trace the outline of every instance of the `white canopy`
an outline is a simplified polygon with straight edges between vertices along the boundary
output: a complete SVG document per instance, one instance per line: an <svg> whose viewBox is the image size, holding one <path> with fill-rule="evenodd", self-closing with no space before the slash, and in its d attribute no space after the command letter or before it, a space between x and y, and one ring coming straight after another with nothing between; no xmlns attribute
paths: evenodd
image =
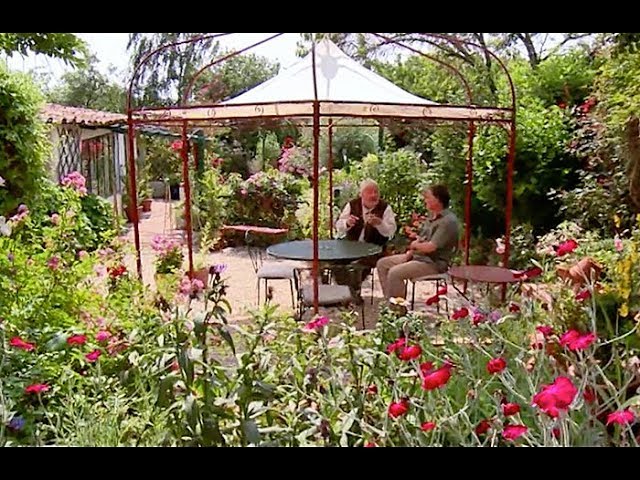
<svg viewBox="0 0 640 480"><path fill-rule="evenodd" d="M354 117L452 120L509 121L512 115L508 108L445 105L436 103L409 93L377 74L365 68L349 57L330 40L324 39L316 45L316 70L317 96L321 117ZM226 120L253 118L311 117L314 112L313 52L269 80L238 96L214 105L179 107L138 111L134 115L136 121L148 122L159 121L164 122Z"/></svg>
<svg viewBox="0 0 640 480"><path fill-rule="evenodd" d="M422 105L432 105L436 103L407 92L381 76L365 68L349 57L330 40L324 39L316 45L316 73L318 100L330 102L351 102ZM220 103L225 105L267 103L297 101L314 101L313 66L312 52L271 79L236 97Z"/></svg>

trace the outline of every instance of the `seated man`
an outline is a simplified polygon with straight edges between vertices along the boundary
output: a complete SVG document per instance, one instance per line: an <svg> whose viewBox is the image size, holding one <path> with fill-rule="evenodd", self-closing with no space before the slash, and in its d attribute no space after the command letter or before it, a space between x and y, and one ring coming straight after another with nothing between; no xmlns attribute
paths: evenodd
<svg viewBox="0 0 640 480"><path fill-rule="evenodd" d="M406 253L381 258L377 263L378 273L384 296L388 299L395 297L406 297L406 280L432 274L446 272L457 244L459 231L459 223L455 214L448 209L450 197L447 187L442 185L435 185L425 189L423 193L425 204L431 214L421 227L418 238L411 243Z"/></svg>
<svg viewBox="0 0 640 480"><path fill-rule="evenodd" d="M336 230L348 240L373 243L384 247L393 236L396 230L395 214L387 203L380 198L378 185L375 181L368 179L362 182L360 186L360 196L347 203L336 222ZM347 285L352 289L352 294L358 303L363 302L360 293L362 281L366 278L380 256L361 259L357 263L370 268L365 268L354 275L346 268L334 267L333 271L338 284Z"/></svg>

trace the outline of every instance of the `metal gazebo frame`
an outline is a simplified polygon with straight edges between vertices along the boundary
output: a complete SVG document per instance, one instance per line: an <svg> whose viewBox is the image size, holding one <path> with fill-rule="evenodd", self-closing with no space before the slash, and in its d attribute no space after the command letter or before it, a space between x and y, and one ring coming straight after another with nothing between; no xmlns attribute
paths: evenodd
<svg viewBox="0 0 640 480"><path fill-rule="evenodd" d="M444 104L422 105L380 103L356 101L334 101L318 100L316 61L316 38L312 40L311 51L314 99L308 100L226 105L222 102L208 105L187 105L196 79L206 70L224 61L283 35L278 33L212 61L196 72L184 93L179 106L156 108L132 107L132 95L134 86L141 67L152 57L165 49L230 35L230 32L204 35L163 45L145 55L135 67L129 86L127 101L128 149L130 200L134 214L133 223L138 275L142 277L140 242L137 205L136 171L134 142L136 125L161 124L182 127L182 147L181 151L185 201L184 205L188 247L189 275L193 275L193 239L191 219L191 189L189 177L189 147L187 127L191 124L221 125L234 120L290 118L312 119L313 137L313 244L314 312L318 311L318 296L319 150L321 118L329 118L328 130L330 137L333 127L333 118L403 119L460 122L468 122L468 144L466 164L465 227L465 265L469 262L471 223L471 203L473 187L473 143L477 123L494 123L505 127L509 136L507 158L504 267L508 266L510 243L516 132L516 98L514 84L506 67L499 57L485 46L443 34L423 33L426 37L456 45L463 45L479 49L496 61L506 76L510 87L511 103L509 107L482 107L474 105L470 86L460 71L451 65L400 41L377 33L370 34L381 42L375 46L393 44L449 68L462 83L467 97L467 105L450 105ZM332 171L332 154L330 153L328 171ZM332 177L330 172L330 198L333 192Z"/></svg>

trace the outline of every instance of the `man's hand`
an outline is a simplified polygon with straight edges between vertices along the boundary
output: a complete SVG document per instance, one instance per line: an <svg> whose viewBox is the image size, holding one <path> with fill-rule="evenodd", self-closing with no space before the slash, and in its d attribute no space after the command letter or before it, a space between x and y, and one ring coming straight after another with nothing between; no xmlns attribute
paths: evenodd
<svg viewBox="0 0 640 480"><path fill-rule="evenodd" d="M348 228L352 228L357 222L359 219L359 217L352 215L350 215L348 219L347 217L346 224Z"/></svg>
<svg viewBox="0 0 640 480"><path fill-rule="evenodd" d="M379 217L375 215L371 214L369 214L366 219L367 223L375 227L376 227L382 223L382 219Z"/></svg>
<svg viewBox="0 0 640 480"><path fill-rule="evenodd" d="M418 250L418 246L421 242L422 243L419 239L415 239L417 240L414 240L410 243L409 248L411 251L416 250Z"/></svg>

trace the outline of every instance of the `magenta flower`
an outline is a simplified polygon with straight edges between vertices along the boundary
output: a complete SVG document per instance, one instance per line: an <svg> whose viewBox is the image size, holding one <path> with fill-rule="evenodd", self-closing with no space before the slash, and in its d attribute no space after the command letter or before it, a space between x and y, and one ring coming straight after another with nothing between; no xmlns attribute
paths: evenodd
<svg viewBox="0 0 640 480"><path fill-rule="evenodd" d="M103 342L107 340L112 336L110 332L105 330L100 330L96 335L96 341L99 342Z"/></svg>
<svg viewBox="0 0 640 480"><path fill-rule="evenodd" d="M22 339L19 337L15 336L10 339L9 345L13 347L27 351L31 351L35 349L37 344L33 343L27 342Z"/></svg>
<svg viewBox="0 0 640 480"><path fill-rule="evenodd" d="M75 345L84 345L86 342L86 337L85 335L75 334L77 335L72 335L68 337L66 341L68 345L72 346Z"/></svg>
<svg viewBox="0 0 640 480"><path fill-rule="evenodd" d="M615 424L624 425L629 424L635 421L635 414L628 409L626 409L622 411L617 411L612 413L607 416L607 420L606 425Z"/></svg>
<svg viewBox="0 0 640 480"><path fill-rule="evenodd" d="M503 428L502 436L507 440L511 440L511 441L515 440L529 431L527 426L521 425L508 425Z"/></svg>
<svg viewBox="0 0 640 480"><path fill-rule="evenodd" d="M25 393L28 394L38 394L43 393L49 390L50 389L49 385L42 383L38 384L34 384L30 385L25 388Z"/></svg>
<svg viewBox="0 0 640 480"><path fill-rule="evenodd" d="M85 355L85 359L86 358L88 362L93 363L100 357L101 353L100 349L96 349L91 352Z"/></svg>
<svg viewBox="0 0 640 480"><path fill-rule="evenodd" d="M321 316L316 319L311 321L307 323L303 329L307 331L313 331L318 330L323 327L329 323L329 318L325 316Z"/></svg>

